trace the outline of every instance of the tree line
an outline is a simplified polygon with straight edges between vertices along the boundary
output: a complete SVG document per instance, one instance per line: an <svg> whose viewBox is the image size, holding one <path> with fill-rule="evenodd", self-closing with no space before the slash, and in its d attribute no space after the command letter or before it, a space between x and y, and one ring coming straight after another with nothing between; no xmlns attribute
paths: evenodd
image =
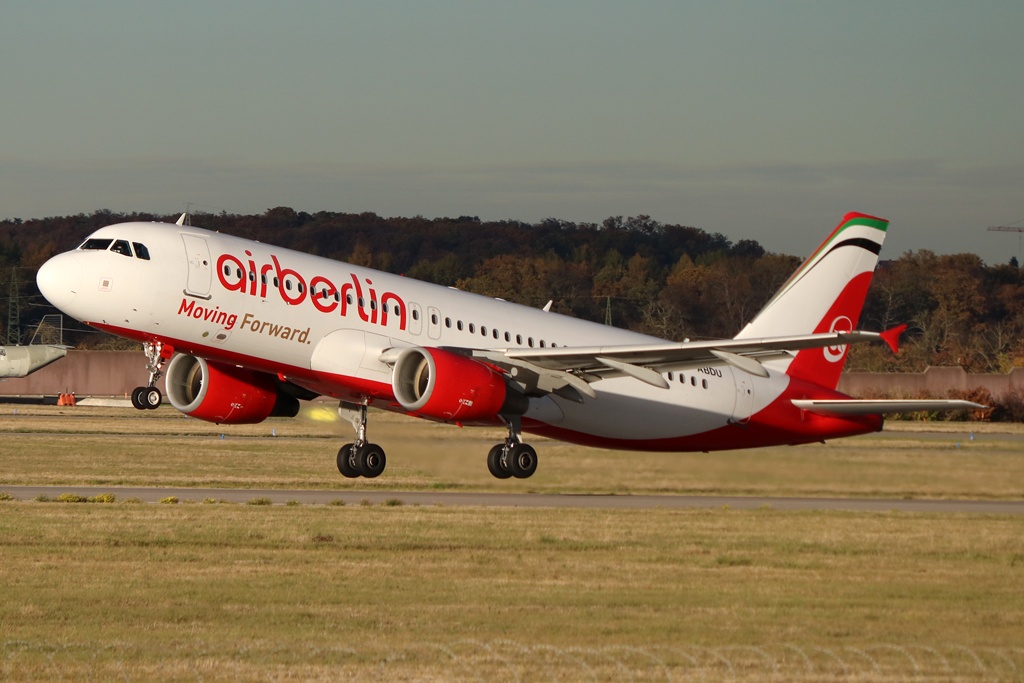
<svg viewBox="0 0 1024 683"><path fill-rule="evenodd" d="M731 241L723 235L688 226L659 223L648 216L611 217L600 223L577 223L551 218L535 223L515 221L483 221L473 216L428 219L420 216L385 218L372 213L305 212L278 206L258 215L196 213L190 220L197 226L538 307L552 300L555 311L675 340L730 337L749 321L799 264L803 256L768 253L756 240ZM909 325L900 355L881 347L854 347L847 370L920 371L929 365L960 365L970 372L1003 372L1024 365L1024 273L1016 264L986 265L974 254L938 255L922 249L879 263L859 327L878 331L904 322ZM35 289L35 271L49 256L73 248L98 227L125 221L176 221L178 216L103 211L87 214L0 222L0 302L7 299L11 274L15 275L22 329L29 329L43 314L54 312ZM103 335L78 333L66 341L81 347L99 347L113 343ZM7 324L8 315L0 315L0 330Z"/></svg>

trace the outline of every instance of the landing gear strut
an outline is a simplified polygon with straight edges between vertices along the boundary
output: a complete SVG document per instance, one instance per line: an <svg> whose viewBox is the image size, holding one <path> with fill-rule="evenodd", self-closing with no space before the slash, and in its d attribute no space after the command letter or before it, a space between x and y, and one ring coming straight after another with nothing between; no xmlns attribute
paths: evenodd
<svg viewBox="0 0 1024 683"><path fill-rule="evenodd" d="M367 406L350 404L342 401L338 410L340 415L349 419L355 429L357 434L355 442L343 445L339 450L337 457L337 466L342 475L348 478L355 478L359 477L374 478L380 475L384 471L386 464L386 456L384 451L379 445L368 443L366 438L367 428Z"/></svg>
<svg viewBox="0 0 1024 683"><path fill-rule="evenodd" d="M160 342L148 343L143 344L143 349L148 361L147 366L149 373L149 380L146 386L135 388L132 392L131 397L132 405L139 410L158 408L162 401L162 395L159 389L154 386L156 382L162 374L163 365L173 354L173 347Z"/></svg>
<svg viewBox="0 0 1024 683"><path fill-rule="evenodd" d="M521 440L521 423L518 415L504 420L509 430L509 435L504 442L496 445L490 449L487 458L487 465L490 472L495 478L504 479L511 477L524 479L533 475L537 469L538 459L535 449Z"/></svg>

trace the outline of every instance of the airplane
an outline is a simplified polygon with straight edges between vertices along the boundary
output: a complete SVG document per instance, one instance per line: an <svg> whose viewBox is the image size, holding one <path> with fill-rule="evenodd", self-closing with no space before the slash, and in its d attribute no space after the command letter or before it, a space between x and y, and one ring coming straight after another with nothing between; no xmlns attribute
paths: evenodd
<svg viewBox="0 0 1024 683"><path fill-rule="evenodd" d="M524 433L610 449L672 452L734 449L815 442L882 430L885 413L985 407L960 400L857 400L835 391L851 343L885 342L896 352L903 326L878 333L856 329L889 221L850 212L762 309L733 339L675 342L539 309L185 225L185 213L176 224L132 222L101 227L74 250L53 256L37 272L37 287L55 307L94 328L143 343L150 381L132 392L135 408L154 409L164 400L155 382L165 371L167 398L176 409L195 418L223 424L257 423L271 416L296 416L302 401L326 396L339 401L339 414L352 422L356 437L337 451L337 467L344 477L378 477L387 465L384 448L368 441L368 406L461 426L503 426L509 435L485 457L490 474L500 479L531 477L539 465L536 450L522 439Z"/></svg>
<svg viewBox="0 0 1024 683"><path fill-rule="evenodd" d="M0 378L22 378L66 356L68 347L60 345L33 345L24 346L0 346Z"/></svg>

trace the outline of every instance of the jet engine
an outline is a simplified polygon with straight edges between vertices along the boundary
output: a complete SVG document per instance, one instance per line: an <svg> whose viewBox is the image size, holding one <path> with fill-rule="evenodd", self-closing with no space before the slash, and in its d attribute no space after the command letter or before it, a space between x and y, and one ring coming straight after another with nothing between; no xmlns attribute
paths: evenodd
<svg viewBox="0 0 1024 683"><path fill-rule="evenodd" d="M494 424L499 415L521 415L527 411L528 398L509 388L504 377L499 371L484 363L452 352L434 348L413 347L402 350L394 366L392 384L395 397L403 408L416 415L450 422Z"/></svg>
<svg viewBox="0 0 1024 683"><path fill-rule="evenodd" d="M177 355L168 364L166 370L166 388L169 401L178 410L192 417L211 422L227 424L247 424L258 423L272 416L294 417L299 411L299 400L280 391L274 376L189 355Z"/></svg>

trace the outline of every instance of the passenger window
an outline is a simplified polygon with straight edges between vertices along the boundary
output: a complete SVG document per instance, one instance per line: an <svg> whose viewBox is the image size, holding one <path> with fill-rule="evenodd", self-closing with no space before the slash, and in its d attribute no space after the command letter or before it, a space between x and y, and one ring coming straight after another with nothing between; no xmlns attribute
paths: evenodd
<svg viewBox="0 0 1024 683"><path fill-rule="evenodd" d="M412 316L413 320L417 320L417 322L420 318L419 311L418 309L413 309L412 314Z"/></svg>
<svg viewBox="0 0 1024 683"><path fill-rule="evenodd" d="M91 238L87 240L78 248L82 250L107 250L113 240L110 239Z"/></svg>
<svg viewBox="0 0 1024 683"><path fill-rule="evenodd" d="M134 249L136 257L142 260L150 260L150 255L148 249L144 244L133 242L132 245Z"/></svg>
<svg viewBox="0 0 1024 683"><path fill-rule="evenodd" d="M464 330L463 321L459 320L458 322L457 320L457 329L460 331Z"/></svg>
<svg viewBox="0 0 1024 683"><path fill-rule="evenodd" d="M125 240L118 240L113 243L110 249L113 252L130 257L133 255L129 243Z"/></svg>

